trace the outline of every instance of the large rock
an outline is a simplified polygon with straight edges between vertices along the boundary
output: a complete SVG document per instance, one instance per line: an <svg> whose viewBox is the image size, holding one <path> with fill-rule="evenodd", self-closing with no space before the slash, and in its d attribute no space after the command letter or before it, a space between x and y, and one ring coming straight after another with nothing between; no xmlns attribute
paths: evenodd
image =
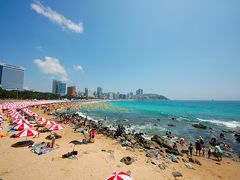
<svg viewBox="0 0 240 180"><path fill-rule="evenodd" d="M128 156L124 157L119 161L126 164L127 165L131 165L134 161L134 159L132 157Z"/></svg>
<svg viewBox="0 0 240 180"><path fill-rule="evenodd" d="M119 124L116 131L114 135L114 138L116 138L120 136L123 136L125 133L125 127L124 126Z"/></svg>
<svg viewBox="0 0 240 180"><path fill-rule="evenodd" d="M156 150L154 150L150 149L152 150L147 150L146 156L152 158L158 157L156 156L160 153Z"/></svg>
<svg viewBox="0 0 240 180"><path fill-rule="evenodd" d="M151 138L151 140L156 142L157 143L161 146L163 146L164 142L164 140L161 136L155 135Z"/></svg>
<svg viewBox="0 0 240 180"><path fill-rule="evenodd" d="M173 174L172 175L175 177L182 177L183 176L180 172L176 171L171 173Z"/></svg>
<svg viewBox="0 0 240 180"><path fill-rule="evenodd" d="M201 129L206 129L208 127L200 123L196 123L191 125L193 126L193 127Z"/></svg>
<svg viewBox="0 0 240 180"><path fill-rule="evenodd" d="M194 164L202 165L200 161L197 159L195 159L191 157L189 158L189 162L190 162Z"/></svg>
<svg viewBox="0 0 240 180"><path fill-rule="evenodd" d="M152 158L151 163L158 166L160 163L158 160L154 159L153 160Z"/></svg>

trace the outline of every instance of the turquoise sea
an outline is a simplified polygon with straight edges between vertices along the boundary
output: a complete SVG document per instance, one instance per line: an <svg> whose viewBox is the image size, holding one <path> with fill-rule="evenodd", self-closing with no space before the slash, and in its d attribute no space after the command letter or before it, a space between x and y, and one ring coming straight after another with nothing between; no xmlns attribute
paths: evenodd
<svg viewBox="0 0 240 180"><path fill-rule="evenodd" d="M151 100L128 100L124 101L113 101L103 102L108 104L114 108L93 110L88 112L88 116L94 119L101 120L106 124L111 125L115 125L120 123L129 127L129 129L143 132L148 136L155 135L153 134L165 135L166 131L171 131L176 137L184 137L189 142L195 142L196 138L203 137L207 143L213 135L219 140L219 134L224 130L228 130L240 132L240 101L173 101ZM226 142L230 144L234 150L236 152L240 154L240 144L236 141L233 133L225 133ZM205 130L192 127L192 123L201 123L209 127ZM176 125L174 128L167 125L172 124ZM85 108L80 111L85 112ZM121 108L125 108L126 110L121 110ZM107 117L107 121L103 119ZM174 116L175 120L171 120ZM213 129L209 129L210 126Z"/></svg>

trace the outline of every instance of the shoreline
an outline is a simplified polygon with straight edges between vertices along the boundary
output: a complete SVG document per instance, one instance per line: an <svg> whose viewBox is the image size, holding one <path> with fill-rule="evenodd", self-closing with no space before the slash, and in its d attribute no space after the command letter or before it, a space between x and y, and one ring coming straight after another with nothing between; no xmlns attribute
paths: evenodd
<svg viewBox="0 0 240 180"><path fill-rule="evenodd" d="M84 137L79 133L73 133L71 122L70 124L63 124L66 128L61 132L56 132L64 136L55 142L60 145L60 148L45 155L38 156L32 153L26 148L15 149L10 147L10 144L22 139L9 139L8 137L0 139L0 151L3 155L0 159L0 164L4 164L4 167L0 167L0 178L7 179L30 179L35 177L26 173L20 174L19 171L23 171L25 167L21 167L18 171L19 165L16 163L21 163L24 157L28 159L23 164L32 170L35 176L37 168L42 173L48 168L52 168L53 165L58 167L51 172L46 172L41 179L49 179L48 176L52 179L70 179L88 179L95 177L97 177L92 179L104 179L113 172L117 170L131 171L131 176L135 179L174 179L172 172L177 171L181 172L183 175L182 179L190 179L193 177L197 177L194 179L210 179L214 178L223 179L238 179L237 173L240 167L239 162L235 162L225 157L219 166L216 161L197 156L193 156L193 159L198 158L202 165L192 164L196 170L186 168L183 159L188 160L184 153L183 156L179 156L178 163L171 162L170 157L155 157L151 158L145 157L149 150L155 150L152 148L147 149L139 148L131 148L128 146L123 147L113 138L111 138L113 132L109 130L105 130L97 132L95 143L90 143L86 145L74 146L80 153L78 160L69 160L61 159L60 156L70 150L72 146L67 143L70 141ZM125 155L133 157L135 161L132 164L128 166L120 162L120 160ZM43 139L46 134L41 134L39 138L34 138L34 142L41 142ZM162 171L158 166L153 164L159 163L168 166ZM38 108L37 111L45 117L53 117L45 115L42 110ZM36 161L36 170L32 166L34 161ZM114 151L113 155L107 152L109 150ZM3 156L10 151L10 156ZM22 158L16 156L22 154ZM81 176L76 172L81 172ZM14 163L13 167L9 164ZM165 155L165 152L159 151ZM60 172L60 176L56 174ZM83 161L86 157L86 162ZM89 122L90 125L93 122ZM147 172L143 174L142 172Z"/></svg>

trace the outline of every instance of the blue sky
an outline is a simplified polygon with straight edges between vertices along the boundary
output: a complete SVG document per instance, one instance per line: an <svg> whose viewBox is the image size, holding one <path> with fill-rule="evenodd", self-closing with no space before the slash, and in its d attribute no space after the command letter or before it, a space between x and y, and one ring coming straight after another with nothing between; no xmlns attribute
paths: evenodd
<svg viewBox="0 0 240 180"><path fill-rule="evenodd" d="M119 1L107 0L73 0L69 1L65 0L60 1L52 0L37 1L23 0L19 1L13 0L0 1L0 21L1 25L0 38L0 61L25 66L25 87L41 91L51 91L52 78L66 80L68 85L76 85L81 92L86 87L95 90L99 85L106 91L114 92L118 91L124 93L134 91L138 88L143 88L145 92L162 94L172 99L221 99L240 100L240 0L203 0L199 1L185 0L152 0L148 1L138 0L123 0Z"/></svg>

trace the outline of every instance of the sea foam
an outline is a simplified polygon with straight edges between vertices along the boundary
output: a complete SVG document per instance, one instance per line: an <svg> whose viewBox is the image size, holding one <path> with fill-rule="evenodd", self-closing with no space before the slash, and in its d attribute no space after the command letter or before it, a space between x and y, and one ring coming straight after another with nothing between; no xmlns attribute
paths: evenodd
<svg viewBox="0 0 240 180"><path fill-rule="evenodd" d="M206 119L196 118L200 121L205 122L209 122L214 124L223 125L230 128L235 128L240 127L240 122L234 121L226 121L211 119Z"/></svg>

